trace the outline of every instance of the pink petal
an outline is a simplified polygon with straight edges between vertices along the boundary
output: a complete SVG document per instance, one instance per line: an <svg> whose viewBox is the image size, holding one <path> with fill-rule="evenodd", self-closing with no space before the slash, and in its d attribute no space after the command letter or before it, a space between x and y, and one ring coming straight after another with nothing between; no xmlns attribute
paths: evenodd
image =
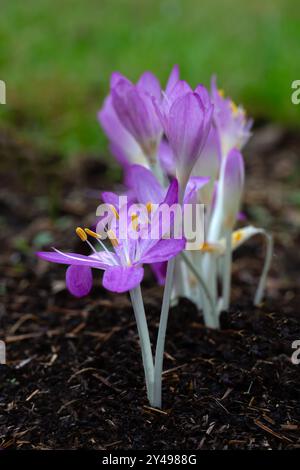
<svg viewBox="0 0 300 470"><path fill-rule="evenodd" d="M167 141L163 139L160 144L158 151L158 158L161 166L165 174L169 176L175 177L176 173L175 163L174 159L174 155L170 146Z"/></svg>
<svg viewBox="0 0 300 470"><path fill-rule="evenodd" d="M68 289L72 295L79 298L88 295L91 290L93 282L92 271L90 267L84 266L78 266L72 265L67 268L66 274L66 284Z"/></svg>
<svg viewBox="0 0 300 470"><path fill-rule="evenodd" d="M133 191L135 195L138 202L143 204L147 204L149 202L156 204L158 204L163 200L164 194L164 190L159 183L151 171L144 167L140 165L133 165L128 168L126 175L126 181L129 186Z"/></svg>
<svg viewBox="0 0 300 470"><path fill-rule="evenodd" d="M177 239L163 239L157 242L154 246L144 253L141 259L141 262L146 263L155 263L159 262L166 261L175 256L180 252L184 250L186 242L184 238L176 240Z"/></svg>
<svg viewBox="0 0 300 470"><path fill-rule="evenodd" d="M106 253L102 252L99 253L99 257L94 255L87 256L74 253L66 253L54 251L52 252L37 252L36 255L40 258L44 260L56 263L63 264L81 266L88 266L93 267L99 269L104 269L111 264L110 263Z"/></svg>
<svg viewBox="0 0 300 470"><path fill-rule="evenodd" d="M172 69L167 82L166 89L165 91L167 95L171 92L174 87L179 80L179 67L178 65L174 65L173 69Z"/></svg>
<svg viewBox="0 0 300 470"><path fill-rule="evenodd" d="M161 87L159 81L155 76L155 75L150 72L146 71L142 75L137 83L137 87L146 92L151 96L152 96L158 100L162 99L161 98Z"/></svg>
<svg viewBox="0 0 300 470"><path fill-rule="evenodd" d="M150 264L151 269L153 272L156 278L159 285L164 285L166 277L167 263L167 262L163 261L165 262L159 262Z"/></svg>
<svg viewBox="0 0 300 470"><path fill-rule="evenodd" d="M113 292L122 293L130 290L138 286L141 282L143 278L144 273L144 269L142 267L138 266L125 267L119 266L111 267L104 272L103 281L103 286L107 289Z"/></svg>

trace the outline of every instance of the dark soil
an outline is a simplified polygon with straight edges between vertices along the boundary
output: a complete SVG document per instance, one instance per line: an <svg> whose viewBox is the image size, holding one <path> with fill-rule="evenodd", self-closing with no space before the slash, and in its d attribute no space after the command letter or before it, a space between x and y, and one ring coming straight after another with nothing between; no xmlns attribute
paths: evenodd
<svg viewBox="0 0 300 470"><path fill-rule="evenodd" d="M279 449L300 447L300 365L291 364L292 342L300 339L299 287L300 257L300 190L300 139L296 134L268 124L258 129L247 151L247 184L244 209L249 222L272 230L275 236L275 256L269 279L266 302L259 308L254 308L251 302L262 264L263 249L259 238L252 240L236 254L233 273L232 309L222 315L221 331L205 329L201 315L191 303L184 299L171 311L165 354L162 410L151 409L147 403L136 328L128 296L108 294L101 286L101 279L96 280L91 296L80 300L72 298L65 289L64 267L37 261L33 252L53 245L65 249L83 250L73 231L74 227L91 223L99 198L99 191L110 186L113 174L101 161L100 156L85 156L68 165L57 155L44 155L8 133L0 133L1 278L0 339L5 338L7 346L7 365L0 366L0 447L11 449L147 449L151 450L222 449ZM153 343L157 332L161 290L154 285L151 274L147 273L144 290L146 307Z"/></svg>

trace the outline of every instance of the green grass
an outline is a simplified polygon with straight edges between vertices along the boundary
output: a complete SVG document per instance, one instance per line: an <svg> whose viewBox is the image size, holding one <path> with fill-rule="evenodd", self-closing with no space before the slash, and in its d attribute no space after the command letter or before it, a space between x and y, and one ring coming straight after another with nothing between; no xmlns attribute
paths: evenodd
<svg viewBox="0 0 300 470"><path fill-rule="evenodd" d="M291 81L300 78L300 5L298 0L176 0L25 0L1 0L0 29L0 78L7 82L7 106L0 106L1 124L17 126L27 136L43 146L71 154L83 151L104 151L105 139L96 121L96 113L108 89L109 77L113 70L118 70L135 80L144 69L151 69L164 83L171 67L175 62L180 65L183 77L195 85L199 82L208 84L211 73L217 73L220 86L237 100L243 102L251 114L297 125L300 121L300 106L291 105Z"/></svg>

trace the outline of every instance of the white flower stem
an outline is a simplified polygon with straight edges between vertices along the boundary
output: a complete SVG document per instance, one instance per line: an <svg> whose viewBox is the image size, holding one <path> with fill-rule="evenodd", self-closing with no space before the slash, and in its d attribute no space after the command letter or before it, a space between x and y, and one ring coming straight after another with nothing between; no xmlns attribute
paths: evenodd
<svg viewBox="0 0 300 470"><path fill-rule="evenodd" d="M153 406L161 409L162 399L162 380L163 358L164 354L165 340L168 318L170 303L171 293L173 284L175 261L175 257L168 261L166 279L161 312L158 334L157 340L155 357L154 378L154 383Z"/></svg>
<svg viewBox="0 0 300 470"><path fill-rule="evenodd" d="M257 288L254 299L254 303L256 306L260 304L261 303L265 287L266 281L266 280L271 263L273 254L273 240L272 236L268 233L264 231L261 233L264 233L266 240L267 244L266 249L266 253L265 260L263 268L258 287Z"/></svg>
<svg viewBox="0 0 300 470"><path fill-rule="evenodd" d="M210 293L207 287L205 282L202 277L200 273L197 269L193 264L185 252L182 252L181 255L182 258L191 271L194 275L198 281L202 289L202 290L207 298L210 305L210 307L213 311L213 301Z"/></svg>
<svg viewBox="0 0 300 470"><path fill-rule="evenodd" d="M203 310L206 325L213 328L219 328L219 322L217 308L218 310L217 303L218 303L217 296L217 261L215 255L210 253L205 253L203 257L202 266L202 273L212 297L213 301L213 309L210 309L206 301L204 301ZM217 243L220 237L222 226L224 211L223 205L224 205L223 195L224 179L226 157L222 156L221 165L218 183L216 203L210 220L207 240L210 243Z"/></svg>
<svg viewBox="0 0 300 470"><path fill-rule="evenodd" d="M182 258L177 256L175 264L174 277L174 284L176 293L178 297L182 297L189 298L191 297L190 287L188 277L187 267L183 262Z"/></svg>
<svg viewBox="0 0 300 470"><path fill-rule="evenodd" d="M215 254L211 253L205 253L203 256L203 260L201 266L201 271L207 287L209 291L212 302L213 307L211 308L206 299L203 299L203 313L206 326L214 328L217 324L216 320L217 316L217 272L216 259Z"/></svg>
<svg viewBox="0 0 300 470"><path fill-rule="evenodd" d="M151 405L154 406L153 401L153 393L154 371L153 357L152 352L147 322L144 307L141 291L140 285L130 291L130 295L133 308L137 325L141 348L142 354L142 359L144 368L148 399Z"/></svg>
<svg viewBox="0 0 300 470"><path fill-rule="evenodd" d="M184 260L198 281L200 289L201 297L201 303L203 315L204 317L205 325L212 328L219 328L219 322L216 309L216 286L215 284L216 274L213 274L211 278L211 289L209 289L201 274L198 270L186 255L186 253L182 252L181 255ZM214 264L212 262L212 273L216 272L213 270ZM200 304L200 301L197 303Z"/></svg>
<svg viewBox="0 0 300 470"><path fill-rule="evenodd" d="M156 347L154 367L154 383L153 406L161 409L162 401L162 381L163 359L164 353L166 332L172 291L173 286L176 256L168 261L165 285L162 304L159 327ZM180 204L183 204L184 194L188 178L179 178L179 192L178 199Z"/></svg>
<svg viewBox="0 0 300 470"><path fill-rule="evenodd" d="M224 310L228 310L230 302L231 282L232 258L232 238L230 229L226 229L225 234L225 254L223 262L223 279L222 308Z"/></svg>

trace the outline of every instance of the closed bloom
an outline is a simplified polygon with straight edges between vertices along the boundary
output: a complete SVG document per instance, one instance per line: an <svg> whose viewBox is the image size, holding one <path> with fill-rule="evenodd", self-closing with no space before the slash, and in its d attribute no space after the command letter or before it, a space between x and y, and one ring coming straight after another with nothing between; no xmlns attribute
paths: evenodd
<svg viewBox="0 0 300 470"><path fill-rule="evenodd" d="M213 109L207 92L204 87L198 87L195 92L185 92L181 90L173 101L166 106L156 106L157 112L161 120L165 133L174 156L177 177L180 183L182 192L184 190L193 167L199 157L204 146L210 129ZM180 86L179 81L172 90ZM186 85L181 85L183 89Z"/></svg>
<svg viewBox="0 0 300 470"><path fill-rule="evenodd" d="M245 111L242 106L238 106L229 98L224 97L223 90L218 90L215 77L213 76L211 86L211 94L214 107L214 113L213 118L218 132L221 145L222 157L226 156L231 149L234 148L241 150L248 140L251 135L250 131L253 123L251 119L247 119Z"/></svg>
<svg viewBox="0 0 300 470"><path fill-rule="evenodd" d="M155 162L157 149L162 135L162 127L154 108L153 99L160 102L162 95L160 85L156 77L149 72L145 72L141 77L136 85L133 84L124 77L119 76L119 79L115 79L111 90L112 104L119 119L122 124L138 143L151 163Z"/></svg>
<svg viewBox="0 0 300 470"><path fill-rule="evenodd" d="M224 227L228 229L232 229L236 221L239 210L244 184L244 163L242 155L237 149L232 149L229 153L226 159L224 174L223 202L224 220Z"/></svg>
<svg viewBox="0 0 300 470"><path fill-rule="evenodd" d="M146 72L142 75L136 85L132 84L128 79L118 72L113 72L110 82L111 90L98 114L98 119L110 142L110 148L111 152L126 171L129 164L140 164L146 167L155 163L157 157L156 152L160 153L159 145L162 134L162 127L154 109L152 100L154 99L159 103L164 102L166 106L182 91L182 86L175 87L179 81L179 69L176 64L172 70L168 79L165 92L162 91L158 80L152 73ZM191 91L190 87L186 84L185 91Z"/></svg>

